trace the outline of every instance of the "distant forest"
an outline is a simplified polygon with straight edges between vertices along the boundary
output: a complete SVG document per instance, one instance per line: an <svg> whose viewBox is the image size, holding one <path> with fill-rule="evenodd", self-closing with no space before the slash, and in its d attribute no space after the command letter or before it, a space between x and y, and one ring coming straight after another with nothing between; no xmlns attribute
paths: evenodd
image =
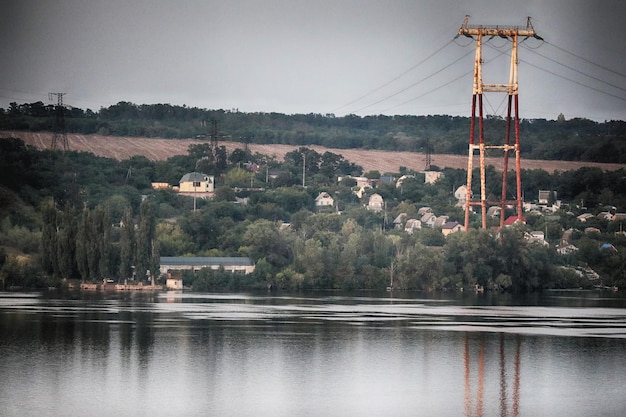
<svg viewBox="0 0 626 417"><path fill-rule="evenodd" d="M0 130L55 131L62 110L65 129L69 133L141 137L178 138L208 137L214 133L221 139L258 144L319 145L337 149L355 148L438 153L443 154L466 154L471 120L467 117L436 115L420 116L404 115L390 116L380 115L366 116L348 115L340 117L330 114L243 113L236 110L212 110L165 104L138 105L128 102L120 102L95 112L78 108L61 108L41 102L18 104L14 102L6 109L0 109ZM601 123L579 118L567 120L561 115L557 120L525 119L520 122L521 150L526 158L613 163L626 163L626 121L606 121ZM502 144L506 123L501 116L486 116L484 126L485 143Z"/></svg>

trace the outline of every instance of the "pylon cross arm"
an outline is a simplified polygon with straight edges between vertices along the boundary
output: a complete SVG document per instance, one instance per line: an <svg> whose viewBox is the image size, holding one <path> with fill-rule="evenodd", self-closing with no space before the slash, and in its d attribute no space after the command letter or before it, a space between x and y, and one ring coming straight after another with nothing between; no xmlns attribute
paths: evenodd
<svg viewBox="0 0 626 417"><path fill-rule="evenodd" d="M469 26L460 28L458 34L466 36L498 36L503 37L524 36L533 37L537 36L534 29L525 27L502 27L494 26L496 27L482 26Z"/></svg>

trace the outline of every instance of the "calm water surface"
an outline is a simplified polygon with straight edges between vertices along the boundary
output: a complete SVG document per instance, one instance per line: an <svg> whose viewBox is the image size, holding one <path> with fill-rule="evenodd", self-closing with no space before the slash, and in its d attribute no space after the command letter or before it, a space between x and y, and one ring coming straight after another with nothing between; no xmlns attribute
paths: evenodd
<svg viewBox="0 0 626 417"><path fill-rule="evenodd" d="M477 295L420 296L393 294L345 296L311 294L290 296L227 294L77 294L69 295L0 293L0 416L153 416L501 416L581 416L626 416L626 300L622 295L594 293L550 293L524 300Z"/></svg>

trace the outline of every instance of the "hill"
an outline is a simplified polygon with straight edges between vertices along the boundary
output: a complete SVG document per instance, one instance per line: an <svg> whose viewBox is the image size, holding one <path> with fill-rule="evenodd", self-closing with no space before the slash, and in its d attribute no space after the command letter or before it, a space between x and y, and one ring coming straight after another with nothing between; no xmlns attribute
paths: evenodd
<svg viewBox="0 0 626 417"><path fill-rule="evenodd" d="M151 160L165 160L173 156L187 154L188 147L193 144L206 143L206 140L170 139L110 136L97 135L67 134L69 149L73 151L90 152L96 155L121 160L127 159L135 155L141 155ZM314 145L302 145L321 153L328 151L341 155L347 160L363 167L365 171L376 170L382 173L399 171L399 166L418 171L424 169L426 157L424 153L357 149L342 149L330 148ZM549 172L574 170L584 167L598 167L607 171L626 169L626 164L526 159L522 156L522 169L541 169ZM16 137L21 139L27 144L39 149L50 149L52 133L47 132L0 131L0 137ZM272 156L281 161L285 154L300 146L277 144L249 144L248 147L252 152ZM431 158L431 164L443 168L467 169L467 155L433 154ZM502 158L498 152L486 159L486 164L495 166L497 170L502 170ZM225 146L229 152L245 146L242 142L220 141L220 145ZM514 166L512 157L509 166Z"/></svg>

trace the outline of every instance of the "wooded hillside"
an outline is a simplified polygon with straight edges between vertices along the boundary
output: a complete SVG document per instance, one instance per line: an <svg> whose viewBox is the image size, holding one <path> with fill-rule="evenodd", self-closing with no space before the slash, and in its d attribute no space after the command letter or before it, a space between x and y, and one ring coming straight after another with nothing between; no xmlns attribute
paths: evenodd
<svg viewBox="0 0 626 417"><path fill-rule="evenodd" d="M90 152L96 155L123 160L139 154L153 161L164 160L176 155L186 155L191 144L207 143L207 139L184 139L174 140L170 139L93 135L67 134L69 150ZM421 152L404 152L377 150L328 148L320 146L308 146L320 153L327 151L342 155L345 159L363 167L365 171L377 170L382 173L389 172L399 172L400 166L412 170L424 170L426 155ZM540 169L550 172L575 170L582 167L597 167L603 170L614 170L626 168L626 164L571 161L538 160L528 159L522 154L522 169ZM220 145L224 145L230 154L234 149L247 147L251 152L271 156L281 161L286 153L294 150L298 146L282 144L244 144L240 142L220 141ZM51 147L52 132L0 131L0 137L16 137L21 139L27 144L39 149L47 149ZM467 155L431 154L431 163L441 168L467 169ZM487 159L487 164L502 170L502 156L493 156Z"/></svg>
<svg viewBox="0 0 626 417"><path fill-rule="evenodd" d="M331 149L363 149L467 156L470 121L468 117L437 115L418 116L410 115L335 116L318 114L243 113L238 111L210 110L165 104L139 105L123 101L96 112L74 108L60 108L38 102L21 104L12 103L8 109L0 109L0 130L7 131L49 132L55 130L61 117L67 133L105 137L124 137L178 139L207 139L212 136L218 139L252 145L266 144L300 146L321 146ZM562 114L558 120L524 119L520 121L521 153L527 160L548 160L577 161L626 164L626 121L608 121L600 123L585 119L567 119ZM502 116L487 115L484 120L484 139L486 144L502 144L506 129L506 122ZM443 156L433 163L444 167ZM419 168L423 163L412 162L411 167Z"/></svg>

